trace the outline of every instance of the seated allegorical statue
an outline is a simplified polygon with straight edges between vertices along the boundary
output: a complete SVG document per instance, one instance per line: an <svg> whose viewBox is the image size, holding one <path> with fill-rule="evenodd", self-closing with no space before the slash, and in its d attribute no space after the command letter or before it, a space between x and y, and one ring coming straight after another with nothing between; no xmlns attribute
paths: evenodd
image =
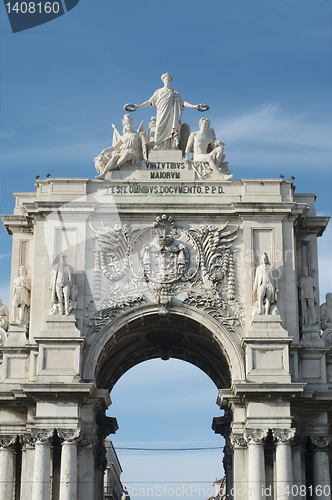
<svg viewBox="0 0 332 500"><path fill-rule="evenodd" d="M123 132L121 136L114 126L113 145L110 147L103 150L98 157L94 158L97 171L101 173L96 178L103 180L108 172L119 168L126 163L131 162L135 167L139 160L146 159L146 138L143 132L143 121L137 133L133 129L133 119L127 113L122 120L123 126ZM107 154L112 151L112 155Z"/></svg>
<svg viewBox="0 0 332 500"><path fill-rule="evenodd" d="M188 160L189 154L191 151L193 154L193 166L200 177L205 177L210 172L217 174L219 178L228 179L232 177L228 168L228 163L224 161L225 157L224 148L224 142L216 141L215 131L210 126L210 120L203 117L199 122L200 130L190 134L186 148L185 155L185 159Z"/></svg>
<svg viewBox="0 0 332 500"><path fill-rule="evenodd" d="M182 123L182 112L185 107L196 109L199 111L205 111L210 108L205 104L201 104L193 105L183 100L177 91L170 88L170 84L173 79L172 74L166 73L161 76L164 87L155 91L151 98L139 105L133 104L127 104L123 107L128 111L132 111L149 106L152 108L157 108L156 126L154 140L154 149L179 149Z"/></svg>
<svg viewBox="0 0 332 500"><path fill-rule="evenodd" d="M270 264L268 256L266 252L264 252L261 259L261 264L257 267L256 272L253 290L254 296L257 291L257 297L258 309L257 314L260 315L264 314L269 316L271 304L276 303L277 301L278 286L277 281L275 277L275 271L274 267Z"/></svg>
<svg viewBox="0 0 332 500"><path fill-rule="evenodd" d="M326 296L326 302L321 305L320 308L321 330L325 330L332 327L332 293L327 293Z"/></svg>

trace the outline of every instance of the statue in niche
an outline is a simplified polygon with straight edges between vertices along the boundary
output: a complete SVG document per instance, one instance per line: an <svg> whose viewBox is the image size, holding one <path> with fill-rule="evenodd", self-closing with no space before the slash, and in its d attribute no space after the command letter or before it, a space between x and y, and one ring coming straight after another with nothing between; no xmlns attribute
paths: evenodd
<svg viewBox="0 0 332 500"><path fill-rule="evenodd" d="M30 309L31 280L27 275L26 267L20 265L19 271L19 275L14 281L14 296L12 306L12 312L13 324L23 325L27 325L29 321Z"/></svg>
<svg viewBox="0 0 332 500"><path fill-rule="evenodd" d="M125 104L124 109L130 112L149 106L157 109L156 125L154 139L154 150L179 149L181 137L182 119L182 112L185 107L196 109L199 111L206 111L210 108L205 104L200 104L194 105L182 100L178 92L170 88L170 84L173 79L172 74L166 73L160 77L164 84L163 88L156 90L151 98L139 105L133 104Z"/></svg>
<svg viewBox="0 0 332 500"><path fill-rule="evenodd" d="M321 305L320 308L321 327L322 331L332 327L332 293L327 293L326 296L326 302Z"/></svg>
<svg viewBox="0 0 332 500"><path fill-rule="evenodd" d="M51 283L50 289L52 290L52 304L50 312L50 315L54 315L58 314L63 315L68 315L74 312L77 305L76 301L77 291L74 281L74 272L73 267L67 264L67 255L60 255L60 262L52 272Z"/></svg>
<svg viewBox="0 0 332 500"><path fill-rule="evenodd" d="M8 307L2 302L2 298L0 295L0 328L7 332L8 331L9 321L9 312Z"/></svg>
<svg viewBox="0 0 332 500"><path fill-rule="evenodd" d="M316 288L313 278L308 275L308 269L305 265L302 269L302 275L299 281L300 297L302 316L302 325L317 325L318 321L316 316L315 305L317 305Z"/></svg>
<svg viewBox="0 0 332 500"><path fill-rule="evenodd" d="M255 311L256 314L260 315L264 314L269 316L270 312L271 304L276 303L277 301L278 287L277 280L275 277L275 269L270 263L268 256L266 252L263 252L261 259L261 264L257 267L254 284L253 290L254 296L257 291L257 312Z"/></svg>
<svg viewBox="0 0 332 500"><path fill-rule="evenodd" d="M107 172L118 169L127 162L131 162L135 167L138 161L147 158L147 154L146 147L147 147L145 134L143 132L143 121L141 124L137 132L134 132L133 127L133 120L128 113L122 118L123 128L123 132L121 136L114 126L113 142L112 146L103 150L98 157L94 158L96 169L99 174L96 178L104 181ZM112 155L107 154L112 151Z"/></svg>
<svg viewBox="0 0 332 500"><path fill-rule="evenodd" d="M224 162L225 157L224 148L225 143L220 141L216 141L214 129L210 128L210 120L204 117L199 122L200 130L190 134L186 148L185 155L185 159L188 160L189 153L193 152L193 167L200 178L204 178L210 173L216 173L218 177L222 176L222 179L228 179L232 177L228 168L228 162Z"/></svg>

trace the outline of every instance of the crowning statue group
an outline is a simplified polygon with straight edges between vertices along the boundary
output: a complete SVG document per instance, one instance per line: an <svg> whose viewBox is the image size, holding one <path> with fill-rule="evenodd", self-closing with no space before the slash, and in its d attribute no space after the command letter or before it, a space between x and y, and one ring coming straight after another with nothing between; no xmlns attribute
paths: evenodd
<svg viewBox="0 0 332 500"><path fill-rule="evenodd" d="M139 105L135 104L125 104L124 109L129 112L149 106L157 109L157 117L153 118L148 130L143 133L143 121L136 133L133 129L133 120L129 114L124 115L122 136L114 127L113 145L103 150L95 159L96 168L99 174L97 178L103 181L108 172L122 167L125 163L131 162L135 167L141 159L147 159L149 149L157 150L181 150L187 163L191 163L199 178L204 177L211 173L216 174L216 178L227 179L231 177L225 157L224 148L224 142L217 141L214 130L210 126L210 121L206 118L202 118L199 123L200 130L189 135L189 126L182 123L182 112L185 107L195 109L202 112L210 108L205 104L193 105L183 100L177 91L169 87L173 77L168 73L164 73L161 78L165 86L155 91L151 98ZM193 153L192 163L189 159L189 153Z"/></svg>

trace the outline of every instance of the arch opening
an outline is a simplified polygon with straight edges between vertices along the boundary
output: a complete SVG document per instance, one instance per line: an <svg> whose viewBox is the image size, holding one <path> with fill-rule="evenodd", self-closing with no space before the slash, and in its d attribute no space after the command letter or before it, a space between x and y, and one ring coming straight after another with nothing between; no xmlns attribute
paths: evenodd
<svg viewBox="0 0 332 500"><path fill-rule="evenodd" d="M135 365L151 359L160 358L166 361L170 358L186 361L196 366L208 375L218 388L229 388L231 384L231 378L230 360L227 352L217 337L206 326L187 316L171 313L166 317L155 313L138 317L132 321L126 322L115 331L108 333L106 341L100 353L95 370L95 383L98 388L106 388L110 391L122 375Z"/></svg>
<svg viewBox="0 0 332 500"><path fill-rule="evenodd" d="M144 362L129 370L115 385L111 393L112 404L109 408L108 413L116 416L119 421L119 429L115 435L110 437L118 455L123 469L122 481L130 493L141 491L147 496L158 496L157 484L182 492L191 488L193 498L199 490L200 496L207 498L214 495L212 485L216 478L221 478L224 473L222 466L224 439L214 433L211 427L212 419L218 411L215 404L215 385L209 377L194 365L173 358L167 363L163 363L160 358ZM146 495L149 488L150 495Z"/></svg>

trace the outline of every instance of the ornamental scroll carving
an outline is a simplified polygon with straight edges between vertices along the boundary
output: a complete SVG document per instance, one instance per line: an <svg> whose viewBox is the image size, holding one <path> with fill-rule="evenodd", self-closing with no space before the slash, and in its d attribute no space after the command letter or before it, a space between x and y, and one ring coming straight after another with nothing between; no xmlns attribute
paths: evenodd
<svg viewBox="0 0 332 500"><path fill-rule="evenodd" d="M164 215L156 218L152 226L139 230L132 230L129 226L116 224L113 228L102 224L102 229L91 227L97 244L95 250L94 285L94 298L99 310L96 314L92 315L87 310L86 319L87 326L96 328L100 324L117 315L125 308L149 302L157 303L161 315L166 315L172 302L181 302L190 306L201 308L229 327L240 324L242 317L242 309L240 303L236 301L235 270L235 249L231 246L237 235L237 226L230 228L227 222L219 228L211 225L194 228L179 227L171 216Z"/></svg>

